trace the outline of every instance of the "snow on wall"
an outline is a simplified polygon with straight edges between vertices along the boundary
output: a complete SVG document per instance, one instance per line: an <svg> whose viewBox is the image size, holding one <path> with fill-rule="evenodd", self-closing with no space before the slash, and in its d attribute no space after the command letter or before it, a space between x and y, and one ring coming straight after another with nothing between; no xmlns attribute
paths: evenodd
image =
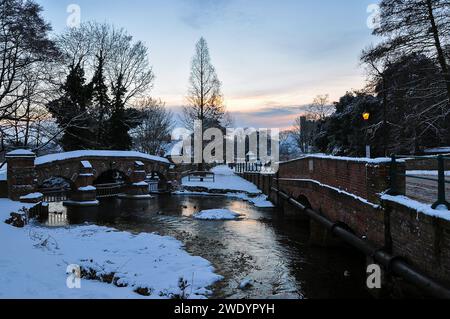
<svg viewBox="0 0 450 319"><path fill-rule="evenodd" d="M443 207L442 209L432 209L429 204L425 204L411 199L405 196L398 196L382 195L382 200L391 201L408 207L415 210L420 213L430 216L441 218L445 220L450 221L450 211Z"/></svg>
<svg viewBox="0 0 450 319"><path fill-rule="evenodd" d="M326 159L343 161L360 162L364 162L370 164L376 164L389 163L393 160L390 158L375 158L375 159L359 157L342 157L323 154L310 154L312 155L307 155L303 157L280 163L281 164L289 163L301 160L308 159ZM397 160L397 162L402 162L405 160Z"/></svg>

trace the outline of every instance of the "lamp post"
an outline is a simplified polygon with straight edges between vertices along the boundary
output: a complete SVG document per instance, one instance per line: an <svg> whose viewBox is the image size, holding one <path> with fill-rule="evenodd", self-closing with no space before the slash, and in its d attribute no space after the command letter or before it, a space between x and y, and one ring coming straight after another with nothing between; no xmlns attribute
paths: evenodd
<svg viewBox="0 0 450 319"><path fill-rule="evenodd" d="M368 112L364 112L362 115L363 119L366 124L366 156L367 158L371 158L371 148L369 144L369 140L368 135L369 134L368 125L370 118L371 114Z"/></svg>

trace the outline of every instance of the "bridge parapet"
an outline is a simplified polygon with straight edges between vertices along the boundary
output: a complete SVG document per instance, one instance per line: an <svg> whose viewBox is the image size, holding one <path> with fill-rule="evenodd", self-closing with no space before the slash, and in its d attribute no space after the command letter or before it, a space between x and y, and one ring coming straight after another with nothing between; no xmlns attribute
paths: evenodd
<svg viewBox="0 0 450 319"><path fill-rule="evenodd" d="M309 156L280 164L279 175L280 179L305 180L309 180L333 187L368 200L377 204L381 203L379 194L383 193L390 188L390 174L391 160L387 158L373 159L366 159L326 156ZM398 163L397 169L401 172L405 172L405 163ZM401 181L401 185L397 185L401 192L405 187L404 181Z"/></svg>
<svg viewBox="0 0 450 319"><path fill-rule="evenodd" d="M21 197L34 192L36 188L36 183L35 160L36 156L33 152L25 150L17 150L11 152L6 155L7 165L7 174L8 194L10 199L18 201Z"/></svg>

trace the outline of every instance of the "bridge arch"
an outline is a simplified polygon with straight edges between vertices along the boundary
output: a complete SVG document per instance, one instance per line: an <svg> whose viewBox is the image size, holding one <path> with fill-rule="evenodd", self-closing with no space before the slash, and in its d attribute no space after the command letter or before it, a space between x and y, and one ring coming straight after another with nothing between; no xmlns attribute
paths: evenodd
<svg viewBox="0 0 450 319"><path fill-rule="evenodd" d="M69 181L73 190L78 191L87 191L86 187L103 178L111 172L118 172L128 185L126 189L135 188L140 188L144 192L143 182L148 174L153 174L158 176L162 183L169 186L171 179L178 179L177 174L171 174L170 170L173 164L165 158L131 151L77 151L37 157L32 152L24 150L11 152L7 155L8 167L8 196L12 199L18 200L22 196L35 191L37 187L52 178L59 177Z"/></svg>
<svg viewBox="0 0 450 319"><path fill-rule="evenodd" d="M115 169L111 169L105 171L100 174L93 174L99 176L93 180L93 185L106 184L121 183L125 183L129 182L129 177L125 174L127 173L120 171L122 170Z"/></svg>

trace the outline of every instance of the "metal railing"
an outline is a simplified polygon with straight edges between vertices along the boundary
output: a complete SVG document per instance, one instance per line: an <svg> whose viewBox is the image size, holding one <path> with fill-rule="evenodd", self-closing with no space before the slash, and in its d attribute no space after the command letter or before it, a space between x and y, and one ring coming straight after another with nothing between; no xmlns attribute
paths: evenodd
<svg viewBox="0 0 450 319"><path fill-rule="evenodd" d="M445 161L450 159L450 157L441 155L437 156L413 156L393 155L390 167L390 188L387 194L394 195L399 195L402 193L399 189L399 177L416 179L426 181L436 182L438 187L437 193L437 197L436 201L432 204L432 208L435 209L441 206L446 206L450 211L450 204L446 198L446 185L450 184L450 180L446 180ZM436 160L437 178L429 177L422 176L418 174L410 174L406 173L404 174L400 173L398 168L400 159L403 160Z"/></svg>
<svg viewBox="0 0 450 319"><path fill-rule="evenodd" d="M119 195L123 192L123 189L124 183L111 183L109 184L102 184L94 185L97 189L97 198L106 198L115 197Z"/></svg>
<svg viewBox="0 0 450 319"><path fill-rule="evenodd" d="M148 180L144 181L148 184L148 189L149 193L158 193L160 191L159 188L159 180Z"/></svg>
<svg viewBox="0 0 450 319"><path fill-rule="evenodd" d="M53 203L66 201L70 199L70 195L71 191L70 190L60 189L39 189L39 192L43 194L43 201L49 203Z"/></svg>
<svg viewBox="0 0 450 319"><path fill-rule="evenodd" d="M234 168L236 173L258 173L263 172L261 171L267 166L261 163L256 163L246 162L244 163L239 163L235 164Z"/></svg>
<svg viewBox="0 0 450 319"><path fill-rule="evenodd" d="M372 258L379 264L384 267L387 271L399 276L414 285L424 290L431 296L442 299L450 299L450 289L424 274L399 256L392 255L388 251L375 247L366 240L359 237L349 230L347 226L340 222L335 222L327 218L323 214L312 209L299 202L286 193L280 190L279 186L271 188L271 191L276 192L278 198L278 205L280 205L280 199L284 200L306 214L310 218L323 226L335 236L341 239L348 244L357 249L366 255Z"/></svg>

